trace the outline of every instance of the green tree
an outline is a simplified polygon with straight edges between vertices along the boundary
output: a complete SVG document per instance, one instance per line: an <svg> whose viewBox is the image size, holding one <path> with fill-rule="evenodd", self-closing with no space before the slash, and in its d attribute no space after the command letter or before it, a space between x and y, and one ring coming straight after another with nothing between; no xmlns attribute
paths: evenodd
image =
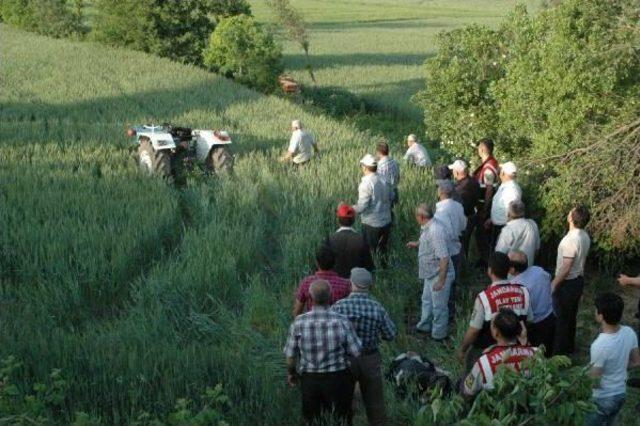
<svg viewBox="0 0 640 426"><path fill-rule="evenodd" d="M546 238L557 237L564 229L566 214L574 203L587 203L595 214L589 229L600 248L606 252L623 251L629 255L640 252L640 230L637 224L640 201L632 181L638 172L634 161L635 121L640 115L640 53L640 29L637 18L637 3L632 0L566 0L535 15L529 15L524 6L519 6L496 31L475 25L440 35L438 54L426 62L427 86L416 98L424 110L428 136L441 142L442 147L452 154L472 158L473 142L483 136L493 136L497 143L499 157L516 161L521 167L523 181L528 181L528 192L544 212L543 227ZM622 158L615 153L626 146L629 161L625 167L617 166Z"/></svg>
<svg viewBox="0 0 640 426"><path fill-rule="evenodd" d="M306 67L313 82L316 82L315 77L309 56L309 50L310 46L307 27L301 14L290 4L289 0L267 0L267 3L274 12L279 23L286 31L291 40L299 44L304 51L307 63Z"/></svg>
<svg viewBox="0 0 640 426"><path fill-rule="evenodd" d="M262 29L250 16L240 15L223 19L211 36L210 44L203 52L204 63L212 69L235 79L240 82L262 90L272 90L276 85L277 76L282 72L282 57L281 48L274 42L273 37Z"/></svg>
<svg viewBox="0 0 640 426"><path fill-rule="evenodd" d="M5 23L22 29L40 34L58 38L63 37L80 36L85 32L82 23L82 15L83 5L81 0L1 0L0 5L0 15Z"/></svg>
<svg viewBox="0 0 640 426"><path fill-rule="evenodd" d="M202 52L211 33L215 27L214 18L250 12L249 6L245 1L217 0L95 0L96 15L94 19L93 38L102 43L129 47L133 49L151 53L185 63L202 65Z"/></svg>

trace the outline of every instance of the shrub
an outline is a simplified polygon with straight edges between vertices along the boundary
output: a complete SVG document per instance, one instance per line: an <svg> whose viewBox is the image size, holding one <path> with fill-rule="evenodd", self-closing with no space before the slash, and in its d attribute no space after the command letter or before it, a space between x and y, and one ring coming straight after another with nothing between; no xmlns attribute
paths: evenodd
<svg viewBox="0 0 640 426"><path fill-rule="evenodd" d="M281 48L275 43L272 36L264 31L250 16L240 15L223 19L211 36L210 44L203 52L204 63L210 68L249 86L267 91L272 90L276 85L276 79L283 69Z"/></svg>
<svg viewBox="0 0 640 426"><path fill-rule="evenodd" d="M209 0L97 0L95 5L96 9L96 16L94 20L93 39L108 44L129 47L133 49L151 53L185 63L202 64L201 53L208 37L215 25L209 16L213 12L220 13L226 10L224 4L228 3L232 7L231 2L221 2Z"/></svg>
<svg viewBox="0 0 640 426"><path fill-rule="evenodd" d="M84 31L82 24L82 0L1 0L0 5L0 15L5 23L32 32L57 38L82 35Z"/></svg>
<svg viewBox="0 0 640 426"><path fill-rule="evenodd" d="M473 158L473 141L484 136L494 137L498 148L498 156L518 162L522 171L529 175L530 192L536 195L536 199L545 214L543 229L547 238L557 236L564 228L566 213L574 203L587 203L597 215L590 228L599 248L605 251L624 250L630 255L640 251L640 229L633 223L638 217L610 207L627 205L631 211L639 211L640 201L629 188L629 180L619 178L627 172L611 165L618 163L616 145L628 145L633 138L622 139L622 132L611 138L606 136L630 123L640 115L640 107L637 102L640 91L640 33L637 22L637 11L632 0L567 0L534 16L529 15L524 6L519 6L496 31L475 25L440 35L438 54L426 62L427 88L415 97L424 110L428 137L441 141L442 147L454 155ZM594 143L599 155L584 155L591 152L583 147ZM630 231L629 238L620 237Z"/></svg>
<svg viewBox="0 0 640 426"><path fill-rule="evenodd" d="M499 368L495 380L495 388L490 391L483 391L478 395L469 409L459 394L446 401L436 390L433 401L421 410L416 424L422 426L444 424L479 425L505 425L516 424L521 425L582 424L584 414L593 410L593 405L590 401L591 393L591 380L588 374L589 367L570 367L571 361L566 357L560 355L547 360L539 353L526 365L530 374L526 376L506 368Z"/></svg>

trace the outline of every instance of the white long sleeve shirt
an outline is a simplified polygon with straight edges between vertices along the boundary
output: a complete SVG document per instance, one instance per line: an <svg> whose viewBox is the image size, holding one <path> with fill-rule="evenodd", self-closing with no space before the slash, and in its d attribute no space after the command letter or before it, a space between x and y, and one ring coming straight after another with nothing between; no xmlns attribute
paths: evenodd
<svg viewBox="0 0 640 426"><path fill-rule="evenodd" d="M491 210L491 222L495 225L505 225L508 220L508 207L510 202L521 199L522 195L522 190L515 180L511 180L501 184L493 198Z"/></svg>
<svg viewBox="0 0 640 426"><path fill-rule="evenodd" d="M461 245L460 236L467 226L467 221L462 204L452 199L446 199L436 203L436 208L435 217L439 219L446 229L449 235L447 241L450 254L454 256L460 253L461 249Z"/></svg>
<svg viewBox="0 0 640 426"><path fill-rule="evenodd" d="M392 198L391 189L384 179L377 175L376 172L363 176L358 189L358 202L353 207L360 216L363 224L374 227L382 227L388 225L391 221L391 202Z"/></svg>

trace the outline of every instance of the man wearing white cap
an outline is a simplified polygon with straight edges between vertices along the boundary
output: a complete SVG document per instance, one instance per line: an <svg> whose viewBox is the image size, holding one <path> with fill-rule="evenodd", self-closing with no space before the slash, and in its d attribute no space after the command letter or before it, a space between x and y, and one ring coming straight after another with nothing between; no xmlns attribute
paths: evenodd
<svg viewBox="0 0 640 426"><path fill-rule="evenodd" d="M291 126L292 134L287 151L281 159L282 162L292 161L294 165L298 166L308 163L313 156L314 152L319 155L319 150L317 144L310 133L303 130L301 120L293 120Z"/></svg>
<svg viewBox="0 0 640 426"><path fill-rule="evenodd" d="M455 190L462 205L464 210L464 214L467 220L467 224L461 238L462 248L462 252L467 258L469 244L474 225L473 221L475 214L475 209L480 191L480 187L477 181L470 176L468 166L465 161L459 159L447 167L452 171L455 182Z"/></svg>
<svg viewBox="0 0 640 426"><path fill-rule="evenodd" d="M410 134L407 138L407 143L408 149L405 154L404 160L416 166L421 167L430 167L432 164L428 153L425 147L420 144L415 134Z"/></svg>
<svg viewBox="0 0 640 426"><path fill-rule="evenodd" d="M385 257L391 226L391 204L392 198L391 189L384 179L377 174L377 160L370 154L366 154L360 161L363 176L358 189L358 202L353 207L358 215L360 215L363 228L363 236L374 253L379 253L383 255L381 259L384 265L387 262Z"/></svg>
<svg viewBox="0 0 640 426"><path fill-rule="evenodd" d="M515 180L516 178L517 168L513 162L508 162L500 165L500 177L501 183L497 190L492 202L490 219L489 220L492 227L491 252L495 247L495 245L502 229L507 224L508 218L508 213L509 205L512 201L521 200L522 196L522 190Z"/></svg>

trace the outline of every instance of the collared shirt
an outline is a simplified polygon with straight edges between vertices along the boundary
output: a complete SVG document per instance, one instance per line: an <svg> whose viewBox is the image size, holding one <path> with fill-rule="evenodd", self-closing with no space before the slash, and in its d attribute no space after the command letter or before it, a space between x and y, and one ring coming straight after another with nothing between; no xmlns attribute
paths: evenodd
<svg viewBox="0 0 640 426"><path fill-rule="evenodd" d="M477 204L480 192L480 187L477 181L470 176L466 176L466 177L456 182L455 187L455 191L459 196L466 216L470 216L474 214L476 205Z"/></svg>
<svg viewBox="0 0 640 426"><path fill-rule="evenodd" d="M287 342L283 352L287 358L295 358L299 356L299 366L300 372L315 373L326 373L346 370L349 366L347 356L358 357L362 350L361 342L347 317L329 310L325 307L315 306L311 311L298 316L291 325Z"/></svg>
<svg viewBox="0 0 640 426"><path fill-rule="evenodd" d="M391 201L392 197L390 189L386 182L376 173L371 173L363 176L358 189L359 194L357 204L353 206L357 213L360 215L362 223L374 227L383 227L391 222Z"/></svg>
<svg viewBox="0 0 640 426"><path fill-rule="evenodd" d="M417 166L423 167L427 167L432 165L428 152L425 147L420 144L416 142L408 148L403 159Z"/></svg>
<svg viewBox="0 0 640 426"><path fill-rule="evenodd" d="M387 183L394 189L398 186L400 179L400 169L397 161L387 156L381 159L378 163L377 168L377 174L384 178Z"/></svg>
<svg viewBox="0 0 640 426"><path fill-rule="evenodd" d="M507 222L506 226L502 229L496 245L495 250L507 254L511 250L519 250L524 252L527 256L529 266L533 265L536 254L540 247L540 243L539 230L537 225L534 220L523 218L518 218Z"/></svg>
<svg viewBox="0 0 640 426"><path fill-rule="evenodd" d="M382 305L368 294L361 292L354 292L348 297L339 301L331 309L349 318L355 329L365 351L373 351L378 350L381 338L385 340L393 340L397 334L397 330L395 325Z"/></svg>
<svg viewBox="0 0 640 426"><path fill-rule="evenodd" d="M449 263L447 275L453 274L453 265L451 261L447 243L449 237L446 228L439 219L434 217L426 224L421 227L421 233L419 241L418 259L419 271L419 279L429 279L439 274L440 260L449 257Z"/></svg>
<svg viewBox="0 0 640 426"><path fill-rule="evenodd" d="M350 281L340 277L335 271L321 271L319 270L313 275L308 276L301 281L296 295L296 299L305 305L305 310L309 310L313 307L313 302L310 296L309 291L310 285L317 280L325 280L329 282L331 289L331 304L333 304L339 300L348 296L351 291L351 286Z"/></svg>
<svg viewBox="0 0 640 426"><path fill-rule="evenodd" d="M516 200L520 200L522 196L522 190L515 180L511 180L501 184L498 188L492 202L491 211L491 222L495 225L505 225L508 220L508 211L509 203Z"/></svg>
<svg viewBox="0 0 640 426"><path fill-rule="evenodd" d="M523 285L529 290L530 302L533 314L533 322L536 323L546 319L553 311L551 288L551 275L541 267L535 266L530 266L529 268L511 279L511 282Z"/></svg>
<svg viewBox="0 0 640 426"><path fill-rule="evenodd" d="M301 129L293 130L289 144L288 151L292 154L294 154L293 161L295 164L303 163L310 160L313 155L313 147L315 143L311 134Z"/></svg>
<svg viewBox="0 0 640 426"><path fill-rule="evenodd" d="M459 254L461 250L460 236L467 226L467 218L464 213L464 209L462 204L452 199L446 199L436 203L436 208L435 217L439 219L447 229L449 235L448 240L448 249L451 256Z"/></svg>
<svg viewBox="0 0 640 426"><path fill-rule="evenodd" d="M582 229L572 229L567 233L558 246L556 269L555 274L558 275L561 269L564 257L574 259L574 261L571 269L565 280L573 279L584 274L584 268L586 260L590 247L590 238L586 231Z"/></svg>

